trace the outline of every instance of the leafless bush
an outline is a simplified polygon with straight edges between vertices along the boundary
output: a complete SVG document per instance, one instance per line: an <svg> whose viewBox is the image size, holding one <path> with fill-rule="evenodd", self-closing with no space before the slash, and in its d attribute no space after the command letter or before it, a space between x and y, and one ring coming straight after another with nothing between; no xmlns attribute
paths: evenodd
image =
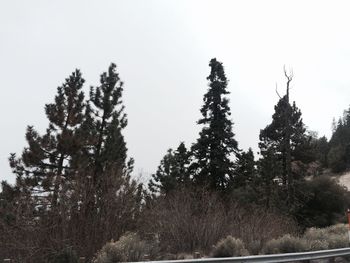
<svg viewBox="0 0 350 263"><path fill-rule="evenodd" d="M258 254L266 242L271 239L280 237L286 234L296 234L298 230L297 224L290 218L264 209L260 207L241 207L233 203L229 210L230 223L228 232L233 236L242 240L251 254Z"/></svg>
<svg viewBox="0 0 350 263"><path fill-rule="evenodd" d="M158 236L161 245L164 251L173 253L186 252L190 253L196 250L205 251L209 251L212 245L216 243L221 238L226 235L227 218L224 207L215 194L211 194L205 191L191 191L181 190L172 194L166 198L160 197L156 200L146 212L144 216L145 220L143 228L145 232L150 232Z"/></svg>
<svg viewBox="0 0 350 263"><path fill-rule="evenodd" d="M46 262L56 257L67 247L71 247L78 256L83 256L89 259L109 240L118 238L126 232L135 230L141 204L140 190L137 183L131 180L118 180L119 175L117 171L112 170L108 176L117 178L109 181L105 184L100 199L96 202L96 188L89 188L88 173L68 185L64 185L58 204L55 208L45 203L38 197L34 197L24 191L18 193L13 200L9 200L7 207L3 209L0 202L0 258L10 258L18 262ZM48 200L49 196L44 196L42 200Z"/></svg>
<svg viewBox="0 0 350 263"><path fill-rule="evenodd" d="M183 189L164 197L160 196L148 204L148 208L143 216L144 220L141 227L143 233L151 233L158 237L163 253L192 253L197 250L204 254L208 254L216 243L228 235L241 239L245 244L250 253L254 254L259 252L266 241L272 238L279 237L285 234L296 232L296 226L293 221L286 218L261 209L247 208L243 208L233 202L230 206L217 194L202 190L193 191Z"/></svg>

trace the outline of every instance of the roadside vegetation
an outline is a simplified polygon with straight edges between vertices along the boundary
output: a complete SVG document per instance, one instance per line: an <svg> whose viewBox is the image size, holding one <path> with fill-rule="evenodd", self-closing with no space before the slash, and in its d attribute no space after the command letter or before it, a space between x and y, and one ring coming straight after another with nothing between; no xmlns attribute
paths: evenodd
<svg viewBox="0 0 350 263"><path fill-rule="evenodd" d="M253 255L262 254L275 254L314 251L348 247L349 244L347 232L348 226L344 224L338 224L324 228L309 228L301 235L297 235L285 234L273 239L268 239L260 246L255 247L250 245L246 246L243 240L229 235L219 240L208 252L200 255L207 257L232 257ZM135 240L136 234L129 233L116 242L108 243L100 250L94 263L108 263L130 261L140 261L145 259L158 260L181 259L189 259L195 257L195 253L159 253L162 245L159 241L150 245L149 241L141 241L138 236ZM127 241L131 245L122 245ZM152 250L158 253L152 254Z"/></svg>
<svg viewBox="0 0 350 263"><path fill-rule="evenodd" d="M82 73L76 69L57 90L53 100L44 107L48 122L46 131L41 135L32 125L28 126L25 135L27 142L21 154L9 154L9 164L17 181L13 186L3 180L0 195L0 259L10 258L17 262L76 262L83 256L86 262L102 263L147 260L176 259L203 256L219 257L308 251L348 246L345 224L345 212L350 203L349 191L337 183L333 175L350 169L350 110L346 110L341 118L333 124L333 134L330 140L308 130L302 119L302 113L295 102L290 100L290 85L294 76L285 70L286 90L276 98L276 105L271 105L272 120L259 131L259 153L255 155L252 149L241 149L236 138L229 104L235 102L236 97L230 102L228 98L228 83L223 64L214 58L209 63L208 87L205 92L200 110L201 116L197 123L201 128L196 141L189 145L181 141L166 152L159 165L147 184L141 184L132 175L134 160L128 156L127 143L123 134L128 121L122 95L125 87L113 63L101 74L100 83L86 92Z"/></svg>

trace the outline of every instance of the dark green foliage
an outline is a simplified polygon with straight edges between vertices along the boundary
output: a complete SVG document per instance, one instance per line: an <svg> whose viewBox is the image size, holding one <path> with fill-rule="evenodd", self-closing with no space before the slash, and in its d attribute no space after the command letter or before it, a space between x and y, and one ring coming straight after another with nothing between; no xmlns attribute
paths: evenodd
<svg viewBox="0 0 350 263"><path fill-rule="evenodd" d="M12 230L14 239L7 238L12 247L21 239L19 246L26 248L17 257L23 261L30 254L34 261L60 253L63 243L74 248L79 254L89 258L108 240L119 237L126 231L134 229L141 206L142 186L130 178L134 160L127 158L127 146L121 131L128 125L122 99L123 84L119 78L115 64L111 64L107 72L102 74L99 87L91 88L89 101L84 100L84 95L81 90L84 82L79 70L75 71L57 91L54 103L44 106L49 123L46 133L42 137L32 126L28 127L26 135L28 147L24 149L21 159L11 154L10 164L17 177L15 189L19 194L11 201L11 205L19 203L14 215L16 224L25 224L24 231L15 224ZM36 243L28 247L28 243ZM39 233L33 236L32 232Z"/></svg>
<svg viewBox="0 0 350 263"><path fill-rule="evenodd" d="M194 157L194 161L191 166L194 178L194 184L207 186L212 189L219 190L225 190L232 181L234 167L232 159L239 151L237 142L234 138L234 134L232 131L232 122L229 118L231 114L228 104L228 99L225 95L230 94L227 90L227 80L222 63L213 58L210 63L211 72L207 79L209 80L209 88L207 92L204 96L204 104L201 109L201 113L203 118L198 121L198 124L204 125L197 141L192 148Z"/></svg>
<svg viewBox="0 0 350 263"><path fill-rule="evenodd" d="M233 181L230 187L230 191L227 196L236 201L240 204L243 205L248 205L253 203L257 203L261 198L259 191L261 187L261 181L258 175L257 170L257 165L254 159L254 153L250 147L247 152L241 151L237 156L237 160L235 164L235 169Z"/></svg>
<svg viewBox="0 0 350 263"><path fill-rule="evenodd" d="M49 232L51 240L60 240L64 222L68 217L69 206L63 207L67 197L72 192L75 179L75 167L70 163L78 153L83 141L77 134L84 119L83 113L85 106L82 89L84 81L79 70L76 70L68 77L63 85L57 88L57 94L53 103L44 105L46 116L49 122L45 135L41 135L31 126L27 127L26 138L28 145L23 152L21 158L17 158L13 153L9 159L12 170L17 175L16 182L17 196L12 202L12 206L18 206L14 215L16 219L12 229L13 235L19 234L22 241L21 246L27 247L28 251L22 251L23 255L17 255L23 258L30 253L30 249L35 249L35 245L40 246L46 253L59 249L57 243L47 242L45 235ZM39 232L34 243L30 236L34 232ZM22 231L18 234L18 225L24 224L29 227L24 227ZM43 253L41 257L49 256ZM16 242L16 240L9 240L9 242ZM27 245L33 243L31 247Z"/></svg>
<svg viewBox="0 0 350 263"><path fill-rule="evenodd" d="M260 141L259 145L263 158L267 151L273 151L277 157L282 169L280 172L280 178L285 186L288 183L290 183L288 177L291 172L291 162L297 160L310 161L302 155L305 154L305 149L308 143L308 139L306 135L306 130L301 117L301 111L296 106L295 102L290 106L287 96L282 97L275 107L275 112L272 117L273 118L272 123L260 132Z"/></svg>
<svg viewBox="0 0 350 263"><path fill-rule="evenodd" d="M191 154L185 147L184 143L180 143L179 147L174 151L171 149L168 150L167 154L163 157L156 173L152 175L152 178L149 183L149 188L153 193L158 192L163 194L167 194L173 190L183 187L189 187L191 183L190 175L188 169L190 162L191 158Z"/></svg>
<svg viewBox="0 0 350 263"><path fill-rule="evenodd" d="M56 255L54 257L52 261L52 263L78 263L78 257L75 251L70 248L66 248L61 251Z"/></svg>
<svg viewBox="0 0 350 263"><path fill-rule="evenodd" d="M256 164L254 158L254 154L251 148L249 148L247 152L242 152L237 155L238 159L236 163L234 182L233 185L235 188L249 186L247 185L252 185L256 183L257 175Z"/></svg>
<svg viewBox="0 0 350 263"><path fill-rule="evenodd" d="M350 168L350 109L344 111L344 115L343 118L339 119L338 124L334 126L333 133L331 138L329 142L329 151L327 157L328 165L332 170L332 171L337 173L342 172L349 168Z"/></svg>
<svg viewBox="0 0 350 263"><path fill-rule="evenodd" d="M327 156L329 149L328 141L326 137L324 136L317 139L316 137L313 142L315 154L315 158L321 163L323 167L327 167Z"/></svg>
<svg viewBox="0 0 350 263"><path fill-rule="evenodd" d="M244 207L245 206L250 206L254 204L259 205L263 203L264 201L264 195L263 197L261 190L261 186L251 184L243 187L238 187L231 190L226 197L226 199L230 199L234 200L240 205Z"/></svg>
<svg viewBox="0 0 350 263"><path fill-rule="evenodd" d="M259 187L258 187L261 198L259 198L259 203L263 205L267 208L274 207L276 199L279 199L278 194L278 189L282 183L280 178L282 167L279 157L275 152L273 148L269 148L264 151L263 156L258 162L258 172L259 170L258 181Z"/></svg>
<svg viewBox="0 0 350 263"><path fill-rule="evenodd" d="M346 147L342 145L337 145L335 146L331 146L331 147L328 153L327 158L328 162L328 166L332 169L333 172L338 173L345 171L347 167L346 152Z"/></svg>
<svg viewBox="0 0 350 263"><path fill-rule="evenodd" d="M295 216L300 224L305 227L310 227L314 226L319 227L325 227L339 222L339 219L343 217L347 207L349 204L349 193L332 178L325 176L321 176L313 179L313 180L304 182L304 184L299 186L300 190L299 199L303 202L300 206L299 210L295 212Z"/></svg>
<svg viewBox="0 0 350 263"><path fill-rule="evenodd" d="M124 175L129 175L132 170L133 160L127 161L127 150L125 141L121 131L127 126L127 120L122 101L123 82L120 80L119 75L116 71L116 64L111 64L107 72L103 73L100 78L100 86L95 88L91 87L90 92L90 99L86 114L87 115L83 127L89 128L85 133L87 140L87 146L91 151L85 152L86 156L90 161L89 166L91 166L93 173L93 183L98 186L102 183L102 173L106 172L110 169L116 169Z"/></svg>
<svg viewBox="0 0 350 263"><path fill-rule="evenodd" d="M0 193L0 220L2 220L4 224L4 227L14 225L15 223L16 218L14 209L15 209L14 205L17 198L19 194L18 188L14 187L10 185L5 181L1 181L1 187L2 191Z"/></svg>
<svg viewBox="0 0 350 263"><path fill-rule="evenodd" d="M26 138L28 145L23 151L21 157L17 158L15 154L11 154L9 159L11 168L17 177L15 188L17 192L16 198L11 201L11 207L17 207L10 212L14 217L13 224L2 234L7 235L7 242L14 247L18 246L25 248L15 255L22 261L27 261L26 257L32 254L33 262L40 257L45 258L60 248L59 242L62 238L66 220L70 217L71 207L66 205L67 197L71 196L75 182L75 168L71 162L78 153L83 141L78 135L78 131L84 118L83 113L85 106L82 89L84 81L79 70L75 70L57 90L54 102L45 105L45 111L49 124L44 135L40 135L32 126L28 126L26 133ZM51 239L56 242L47 242L47 234ZM36 248L40 247L41 251Z"/></svg>
<svg viewBox="0 0 350 263"><path fill-rule="evenodd" d="M90 129L90 141L93 152L92 154L94 159L94 181L97 182L97 174L108 168L111 168L106 165L109 161L116 165L121 169L132 169L132 159L130 162L130 167L126 164L127 152L126 144L120 130L125 128L127 124L126 114L124 112L124 107L121 100L123 88L123 82L120 80L119 75L116 71L116 65L112 63L107 72L103 73L100 78L100 86L95 88L91 88L90 92L89 117L86 124Z"/></svg>
<svg viewBox="0 0 350 263"><path fill-rule="evenodd" d="M260 159L255 161L252 149L240 151L232 129L233 124L228 99L227 80L222 63L213 58L209 64L211 71L208 77L209 86L201 110L202 117L197 123L202 126L197 142L188 150L182 142L176 150L169 149L149 183L152 194L146 196L141 184L132 179L133 159L128 157L128 151L123 132L128 123L122 100L123 84L113 63L101 76L99 85L90 89L89 100L85 100L82 90L84 80L77 69L57 91L54 102L45 106L46 116L49 122L46 132L42 135L29 125L26 132L27 145L19 159L13 153L9 159L11 167L17 178L14 187L3 181L0 197L0 258L13 254L18 262L42 262L49 259L53 262L78 262L77 254L90 259L108 241L117 240L128 231L136 231L147 238L156 234L163 251L180 252L193 252L194 248L208 252L217 241L229 234L241 238L253 252L262 247L268 236L278 237L291 229L287 221L296 219L301 227L330 225L342 219L344 211L350 202L349 193L328 177L317 177L310 179L307 175L319 176L319 167L327 166L338 173L350 168L350 110L346 111L343 118L334 127L332 138L329 143L325 137L317 138L316 134L307 133L298 108L289 102L289 83L293 77L287 75L287 93L278 101L270 124L260 132ZM145 252L152 253L148 245L136 233L106 245L98 256L103 261L109 252L118 257L121 251L128 253L121 258L140 260ZM242 242L229 237L217 245L216 256L231 256L245 253ZM274 251L276 243L280 252L300 251L300 240L286 236L270 246Z"/></svg>
<svg viewBox="0 0 350 263"><path fill-rule="evenodd" d="M133 229L140 207L142 188L136 181L131 179L131 174L133 167L133 159L127 159L127 149L122 130L127 126L127 120L122 100L123 84L116 70L116 64L110 64L108 71L103 73L100 78L100 86L90 89L90 99L88 103L82 128L80 132L85 141L84 148L81 149L79 157L77 161L81 165L85 163L86 167L82 166L77 173L81 180L81 184L85 187L78 189L85 198L80 200L83 211L84 217L89 220L94 224L94 228L88 227L83 229L81 235L85 235L85 255L90 256L99 246L112 238L117 238L126 231Z"/></svg>
<svg viewBox="0 0 350 263"><path fill-rule="evenodd" d="M266 191L271 192L272 180L277 181L283 188L281 199L286 200L286 204L291 211L295 203L295 180L300 180L305 174L303 164L308 163L314 160L311 143L311 138L307 136L305 127L301 117L301 111L297 108L296 103L290 104L289 99L289 86L292 76L288 76L285 71L287 79L287 90L286 95L281 98L275 107L275 111L272 117L272 122L264 129L260 131L260 141L259 146L262 159L269 159L266 161L261 161L260 170L261 176L266 177L265 181L270 181L269 185ZM298 169L293 169L293 163L296 168Z"/></svg>
<svg viewBox="0 0 350 263"><path fill-rule="evenodd" d="M84 93L81 91L84 81L79 70L75 70L62 86L58 87L54 103L45 105L45 110L49 123L46 133L42 136L35 130L33 126L28 126L26 134L26 138L28 145L23 152L21 158L17 158L13 153L9 159L11 167L17 176L17 185L30 191L34 194L36 192L41 196L45 191L48 195L48 202L44 203L56 207L59 201L60 190L65 182L71 180L69 162L76 153L81 143L80 138L76 135L77 131L83 120L84 100Z"/></svg>

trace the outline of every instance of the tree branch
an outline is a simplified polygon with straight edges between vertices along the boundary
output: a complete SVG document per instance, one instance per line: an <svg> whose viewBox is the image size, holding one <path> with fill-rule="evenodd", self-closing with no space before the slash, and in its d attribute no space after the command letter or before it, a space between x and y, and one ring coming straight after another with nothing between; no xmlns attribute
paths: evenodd
<svg viewBox="0 0 350 263"><path fill-rule="evenodd" d="M278 90L277 83L276 84L276 90L275 88L276 93L281 100L281 97L279 93L278 94Z"/></svg>

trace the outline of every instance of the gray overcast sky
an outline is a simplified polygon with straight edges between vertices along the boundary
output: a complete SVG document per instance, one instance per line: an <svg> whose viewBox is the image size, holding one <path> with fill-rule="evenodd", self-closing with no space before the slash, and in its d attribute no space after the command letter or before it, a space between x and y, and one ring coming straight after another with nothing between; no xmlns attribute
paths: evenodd
<svg viewBox="0 0 350 263"><path fill-rule="evenodd" d="M126 1L39 1L0 1L0 87L2 99L0 105L1 120L0 141L0 179L14 182L15 177L11 173L7 161L10 152L20 153L26 144L24 137L26 125L33 125L43 133L48 123L44 113L44 104L53 101L57 88L75 68L80 68L86 81L85 91L92 85L97 85L101 73L106 70L111 62L115 62L125 85L124 98L129 124L124 133L126 138L130 156L135 158L135 174L142 173L146 175L154 172L160 160L169 147L175 147L183 140L188 146L196 140L200 128L195 123L200 117L199 110L202 104L202 98L207 89L208 61L214 57L223 62L229 79L230 103L236 136L241 148L253 147L256 151L259 131L270 122L274 105L278 99L274 89L277 82L280 93L284 92L283 64L294 69L291 96L302 111L305 124L312 130L330 136L332 118L340 116L350 103L350 3L346 1L219 1L192 0Z"/></svg>

